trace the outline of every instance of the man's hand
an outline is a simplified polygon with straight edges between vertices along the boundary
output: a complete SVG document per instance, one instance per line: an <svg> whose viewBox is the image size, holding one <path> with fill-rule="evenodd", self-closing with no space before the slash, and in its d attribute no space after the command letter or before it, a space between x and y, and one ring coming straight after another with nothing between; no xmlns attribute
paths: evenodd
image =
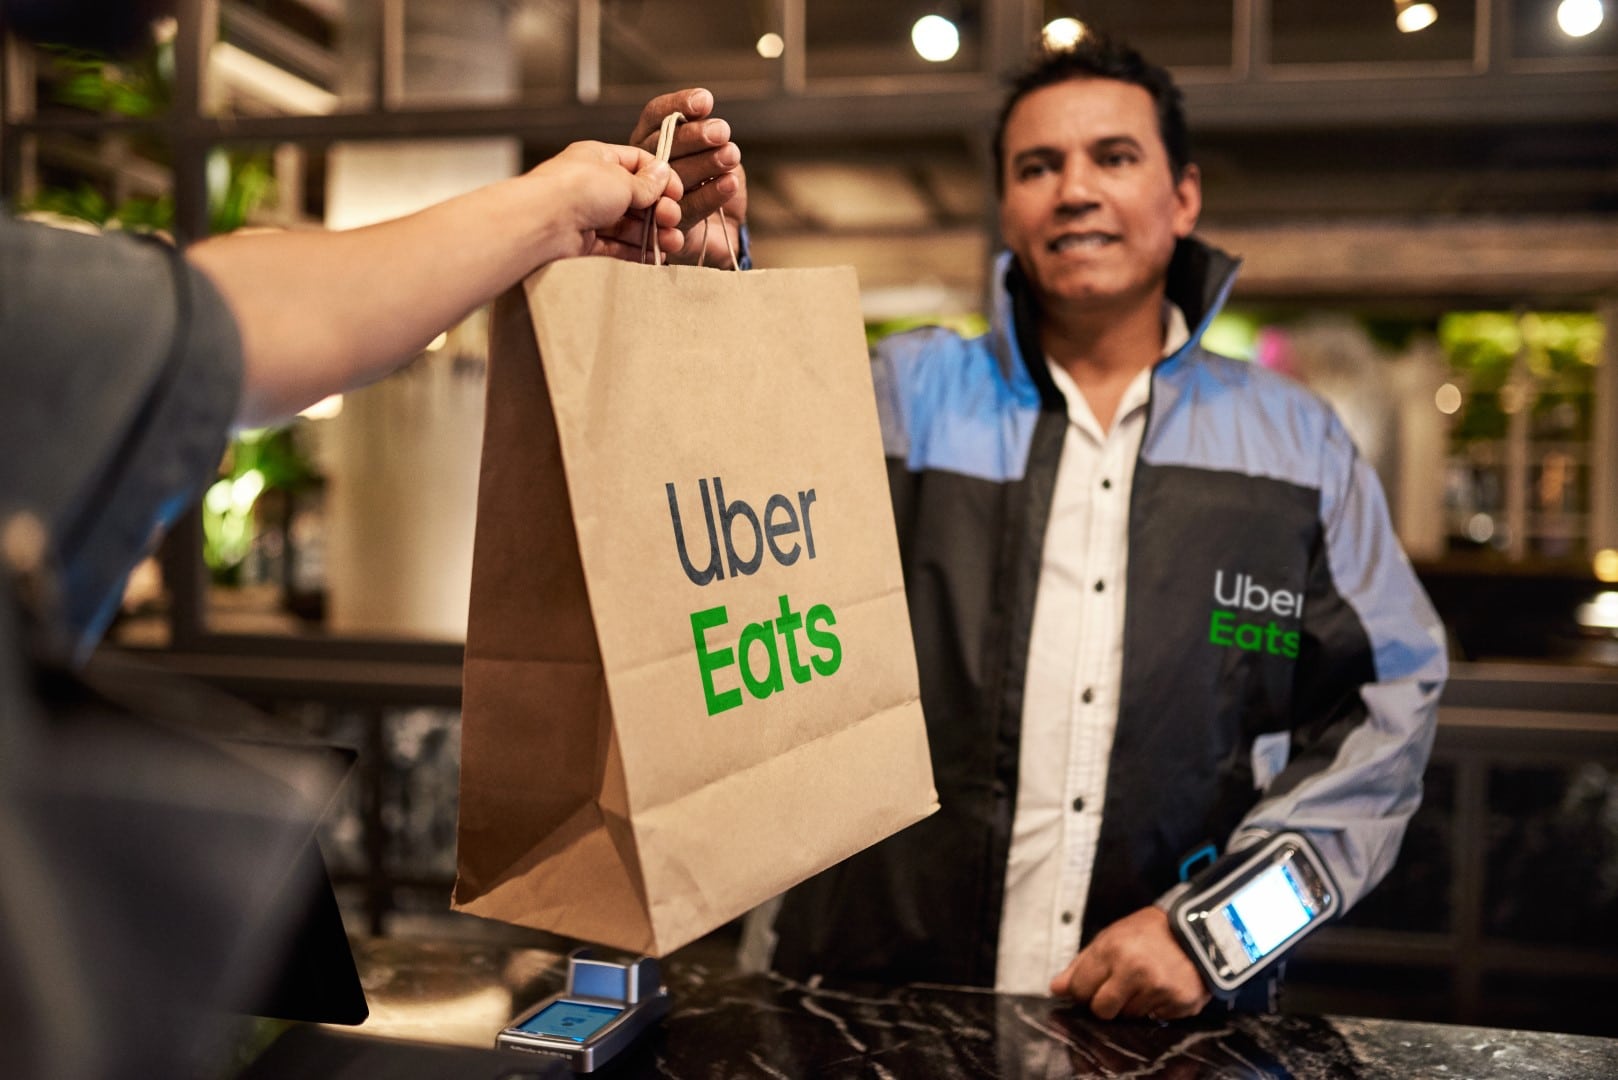
<svg viewBox="0 0 1618 1080"><path fill-rule="evenodd" d="M659 243L665 251L679 251L683 241L677 227L681 216L677 201L684 192L675 171L638 147L586 141L575 143L533 169L527 178L548 188L546 198L563 211L564 255L604 254L637 261L641 255L645 211L654 204Z"/></svg>
<svg viewBox="0 0 1618 1080"><path fill-rule="evenodd" d="M1100 932L1051 983L1051 993L1071 997L1090 1008L1098 1018L1109 1020L1119 1017L1146 1017L1162 1020L1185 1018L1197 1014L1211 1000L1197 969L1172 934L1166 913L1150 906L1117 921Z"/></svg>
<svg viewBox="0 0 1618 1080"><path fill-rule="evenodd" d="M737 245L737 231L746 218L746 188L740 148L732 141L729 123L711 115L715 100L707 89L688 89L656 97L647 103L629 140L630 144L654 153L663 119L672 112L680 112L686 120L676 128L669 158L683 185L680 227L689 237L680 251L680 262L696 262L703 248L704 220L708 219L705 263L722 267L730 266L730 258L717 211L723 207L730 231L730 247Z"/></svg>

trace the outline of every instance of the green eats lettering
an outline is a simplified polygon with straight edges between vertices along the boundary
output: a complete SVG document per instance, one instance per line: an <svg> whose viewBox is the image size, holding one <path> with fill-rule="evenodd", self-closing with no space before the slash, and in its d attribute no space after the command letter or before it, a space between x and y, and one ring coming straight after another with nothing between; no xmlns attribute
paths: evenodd
<svg viewBox="0 0 1618 1080"><path fill-rule="evenodd" d="M714 643L709 636L731 622L729 609L724 603L693 612L689 618L708 716L742 706L748 698L760 700L816 678L833 676L842 665L842 644L835 633L836 615L827 604L815 604L800 612L787 594L778 595L776 611L743 626L735 648ZM699 479L697 489L702 511L702 526L691 528L683 516L675 483L665 486L678 563L685 576L698 588L729 578L752 576L766 566L766 553L783 568L816 556L811 515L817 494L813 488L798 491L795 498L772 493L759 511L742 499L727 500L721 477ZM700 568L693 559L693 549L701 550L701 542L691 543L705 531L707 559Z"/></svg>
<svg viewBox="0 0 1618 1080"><path fill-rule="evenodd" d="M1215 608L1211 615L1208 641L1215 645L1288 658L1297 658L1301 633L1295 629L1286 629L1272 619L1260 622L1243 618L1244 613L1252 613L1261 618L1270 614L1285 619L1301 620L1304 604L1303 593L1263 587L1248 574L1236 574L1227 591L1223 571L1216 571L1213 593Z"/></svg>

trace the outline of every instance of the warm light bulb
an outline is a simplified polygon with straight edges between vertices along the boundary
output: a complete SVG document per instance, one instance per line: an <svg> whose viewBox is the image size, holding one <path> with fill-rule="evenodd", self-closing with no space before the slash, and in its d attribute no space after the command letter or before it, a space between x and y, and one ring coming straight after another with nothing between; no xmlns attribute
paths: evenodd
<svg viewBox="0 0 1618 1080"><path fill-rule="evenodd" d="M760 36L756 44L756 52L765 59L777 59L784 53L784 40L780 35L773 32L769 32Z"/></svg>
<svg viewBox="0 0 1618 1080"><path fill-rule="evenodd" d="M1595 555L1593 561L1593 571L1598 580L1607 583L1618 583L1618 550L1608 548L1598 551Z"/></svg>
<svg viewBox="0 0 1618 1080"><path fill-rule="evenodd" d="M939 15L926 15L916 21L912 28L911 37L914 48L922 58L931 62L942 62L950 60L957 54L959 47L959 32L953 22Z"/></svg>
<svg viewBox="0 0 1618 1080"><path fill-rule="evenodd" d="M1403 33L1414 33L1433 25L1437 20L1438 14L1434 5L1430 3L1412 3L1400 8L1396 16L1396 26Z"/></svg>
<svg viewBox="0 0 1618 1080"><path fill-rule="evenodd" d="M1053 20L1045 25L1042 31L1042 40L1046 49L1053 52L1065 51L1074 47L1086 34L1086 25L1076 18L1065 17Z"/></svg>
<svg viewBox="0 0 1618 1080"><path fill-rule="evenodd" d="M1580 38L1589 35L1601 26L1604 18L1604 8L1602 0L1561 0L1556 13L1557 22L1561 30L1570 37Z"/></svg>
<svg viewBox="0 0 1618 1080"><path fill-rule="evenodd" d="M1446 382L1435 392L1435 405L1440 412L1446 415L1452 415L1459 410L1463 402L1461 391L1455 384Z"/></svg>

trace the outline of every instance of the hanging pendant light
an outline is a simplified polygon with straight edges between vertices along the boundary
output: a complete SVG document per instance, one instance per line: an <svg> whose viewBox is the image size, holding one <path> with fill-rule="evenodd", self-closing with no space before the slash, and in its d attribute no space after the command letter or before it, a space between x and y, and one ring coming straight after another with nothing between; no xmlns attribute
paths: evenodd
<svg viewBox="0 0 1618 1080"><path fill-rule="evenodd" d="M1435 4L1413 0L1394 0L1396 26L1402 33L1414 33L1427 28L1437 22L1438 14Z"/></svg>

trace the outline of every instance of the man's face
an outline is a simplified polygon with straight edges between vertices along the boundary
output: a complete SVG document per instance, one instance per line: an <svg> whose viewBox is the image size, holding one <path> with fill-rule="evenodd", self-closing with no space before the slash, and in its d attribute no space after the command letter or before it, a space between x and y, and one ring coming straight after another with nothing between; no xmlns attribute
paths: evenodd
<svg viewBox="0 0 1618 1080"><path fill-rule="evenodd" d="M1005 124L1000 230L1049 312L1078 314L1130 309L1159 296L1176 241L1191 234L1200 211L1200 182L1194 166L1176 181L1160 134L1153 99L1145 88L1111 79L1073 79L1034 90L1017 103Z"/></svg>

